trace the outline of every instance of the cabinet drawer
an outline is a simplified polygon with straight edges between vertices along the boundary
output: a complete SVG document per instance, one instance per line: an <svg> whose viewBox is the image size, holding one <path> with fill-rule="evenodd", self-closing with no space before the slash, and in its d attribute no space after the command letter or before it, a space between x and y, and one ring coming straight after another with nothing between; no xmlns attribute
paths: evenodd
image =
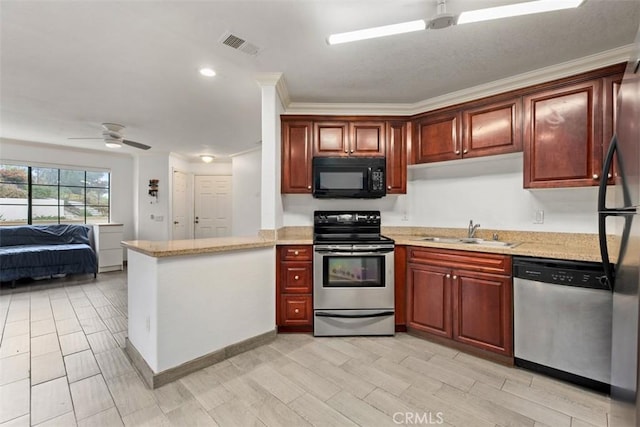
<svg viewBox="0 0 640 427"><path fill-rule="evenodd" d="M312 261L312 245L286 245L280 247L280 254L281 260L286 261Z"/></svg>
<svg viewBox="0 0 640 427"><path fill-rule="evenodd" d="M309 262L282 262L282 293L312 293L312 264Z"/></svg>
<svg viewBox="0 0 640 427"><path fill-rule="evenodd" d="M120 248L114 249L102 250L98 252L99 263L99 267L116 266L122 267L123 261L123 250Z"/></svg>
<svg viewBox="0 0 640 427"><path fill-rule="evenodd" d="M312 299L311 295L283 295L280 300L281 304L281 314L282 318L280 324L283 326L295 326L312 325Z"/></svg>
<svg viewBox="0 0 640 427"><path fill-rule="evenodd" d="M430 265L439 266L455 269L462 269L470 271L476 271L499 274L511 275L511 257L507 255L473 252L426 248L410 247L408 256L409 262L426 263Z"/></svg>
<svg viewBox="0 0 640 427"><path fill-rule="evenodd" d="M122 239L122 232L112 233L106 233L101 231L98 241L98 250L120 248Z"/></svg>

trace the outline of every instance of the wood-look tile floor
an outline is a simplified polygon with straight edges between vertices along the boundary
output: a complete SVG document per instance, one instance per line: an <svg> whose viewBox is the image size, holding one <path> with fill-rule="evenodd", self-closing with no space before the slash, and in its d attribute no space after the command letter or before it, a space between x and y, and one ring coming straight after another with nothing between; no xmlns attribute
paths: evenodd
<svg viewBox="0 0 640 427"><path fill-rule="evenodd" d="M281 334L272 343L239 355L152 391L146 388L123 351L126 334L127 298L126 273L101 273L97 280L85 276L49 280L0 290L0 426L308 426L381 426L414 425L575 427L588 426L609 426L610 403L607 397L523 370L493 363L405 334L388 337L315 338L307 334Z"/></svg>

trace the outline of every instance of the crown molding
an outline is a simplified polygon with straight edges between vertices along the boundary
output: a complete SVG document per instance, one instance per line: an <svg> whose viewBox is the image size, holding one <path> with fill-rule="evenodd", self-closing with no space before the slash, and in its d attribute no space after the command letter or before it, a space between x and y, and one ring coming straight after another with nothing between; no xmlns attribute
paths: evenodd
<svg viewBox="0 0 640 427"><path fill-rule="evenodd" d="M630 44L581 58L484 84L449 93L444 95L412 103L320 103L286 102L282 98L286 114L351 115L413 115L465 102L562 78L619 63L628 61L634 45Z"/></svg>
<svg viewBox="0 0 640 427"><path fill-rule="evenodd" d="M284 77L282 72L274 72L270 73L260 73L256 74L256 80L261 87L266 86L275 86L277 92L283 106L287 106L290 102L290 97L286 85L284 81Z"/></svg>
<svg viewBox="0 0 640 427"><path fill-rule="evenodd" d="M263 148L261 146L257 146L249 149L237 152L229 155L228 157L231 158L242 155L257 151L259 151Z"/></svg>

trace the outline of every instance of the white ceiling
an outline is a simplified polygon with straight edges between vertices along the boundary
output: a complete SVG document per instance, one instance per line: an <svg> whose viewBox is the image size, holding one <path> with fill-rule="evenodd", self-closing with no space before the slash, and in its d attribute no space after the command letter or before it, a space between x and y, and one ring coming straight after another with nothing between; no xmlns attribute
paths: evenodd
<svg viewBox="0 0 640 427"><path fill-rule="evenodd" d="M260 115L260 89L255 79L258 72L282 72L292 103L412 103L630 44L633 40L640 20L639 0L588 0L579 9L431 30L335 46L326 45L325 38L332 33L435 16L437 0L262 0L206 1L0 0L0 137L104 150L101 140L67 140L68 137L100 136L102 121L125 124L124 137L153 146L151 152L172 151L193 159L205 152L223 156L255 148L261 138ZM446 7L450 13L518 2L522 0L449 0ZM252 57L221 44L219 38L228 30L262 49ZM200 76L197 70L205 64L214 68L219 75L211 79ZM141 151L123 146L122 151L136 155Z"/></svg>

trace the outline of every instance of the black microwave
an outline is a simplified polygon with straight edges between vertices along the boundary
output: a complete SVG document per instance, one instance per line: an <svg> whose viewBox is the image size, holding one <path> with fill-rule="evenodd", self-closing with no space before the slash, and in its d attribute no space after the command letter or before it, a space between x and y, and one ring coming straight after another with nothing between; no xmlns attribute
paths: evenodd
<svg viewBox="0 0 640 427"><path fill-rule="evenodd" d="M375 157L314 157L312 163L313 185L312 197L319 198L380 198L386 195L386 173L385 168L386 162L385 158Z"/></svg>

